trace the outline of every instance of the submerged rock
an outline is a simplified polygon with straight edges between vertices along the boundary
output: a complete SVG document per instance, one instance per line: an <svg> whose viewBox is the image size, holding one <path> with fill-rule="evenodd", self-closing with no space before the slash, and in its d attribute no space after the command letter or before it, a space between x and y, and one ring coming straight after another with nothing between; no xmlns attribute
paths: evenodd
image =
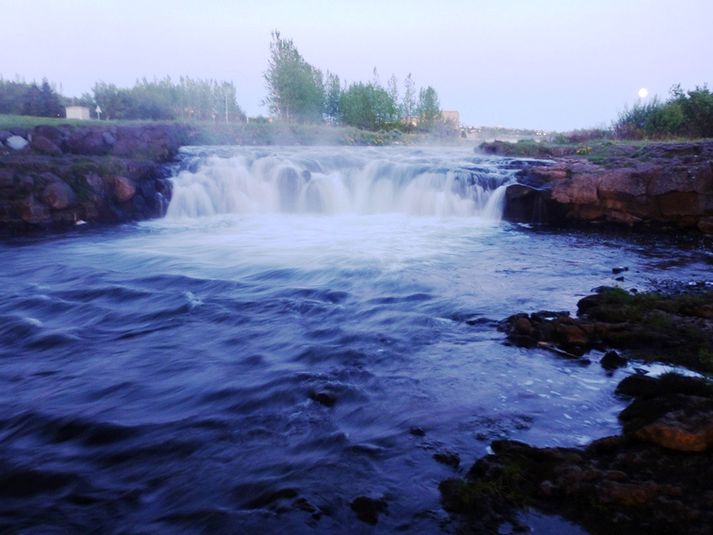
<svg viewBox="0 0 713 535"><path fill-rule="evenodd" d="M358 519L366 523L374 525L378 523L379 514L386 512L387 508L387 502L382 498L376 499L365 496L359 496L351 502L350 507L356 514Z"/></svg>

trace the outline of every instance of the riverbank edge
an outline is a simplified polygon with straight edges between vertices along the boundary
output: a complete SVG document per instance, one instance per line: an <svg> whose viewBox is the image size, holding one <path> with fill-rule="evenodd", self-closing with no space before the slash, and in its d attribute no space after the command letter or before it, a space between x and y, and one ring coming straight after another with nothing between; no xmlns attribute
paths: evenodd
<svg viewBox="0 0 713 535"><path fill-rule="evenodd" d="M464 532L497 532L505 522L518 529L518 511L534 508L549 514L557 514L579 524L595 535L611 533L708 533L713 522L713 493L709 483L713 475L713 383L710 379L713 368L713 289L704 284L673 291L640 293L605 287L579 301L577 317L572 319L567 312L542 311L530 314L514 314L500 323L499 329L506 334L508 344L549 350L553 356L590 363L586 355L594 348L605 352L599 363L610 374L632 362L659 362L679 365L704 373L701 378L669 373L654 378L637 368L618 383L615 395L630 402L620 413L621 434L598 439L583 447L536 447L512 440L493 441L490 454L477 460L464 478L445 479L440 485L443 507L462 521Z"/></svg>
<svg viewBox="0 0 713 535"><path fill-rule="evenodd" d="M588 145L551 146L546 144L494 142L480 144L479 150L486 154L513 157L530 158L517 175L517 182L507 188L504 215L505 220L557 227L603 225L640 229L697 231L709 235L713 234L713 139L677 142L627 143L604 142Z"/></svg>
<svg viewBox="0 0 713 535"><path fill-rule="evenodd" d="M60 230L83 224L116 224L164 216L171 197L170 165L175 159L181 146L190 141L192 134L190 127L178 124L94 125L65 125L40 125L29 128L18 127L0 132L0 229L3 234L22 234L30 232Z"/></svg>

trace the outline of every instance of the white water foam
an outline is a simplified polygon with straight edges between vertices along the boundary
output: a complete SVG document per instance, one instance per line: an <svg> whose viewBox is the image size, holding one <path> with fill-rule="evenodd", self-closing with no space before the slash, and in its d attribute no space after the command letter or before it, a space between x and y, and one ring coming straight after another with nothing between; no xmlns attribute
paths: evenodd
<svg viewBox="0 0 713 535"><path fill-rule="evenodd" d="M390 149L353 149L322 147L318 148L237 148L228 153L210 154L192 154L190 150L186 153L188 167L174 177L173 197L167 212L168 219L193 218L223 214L265 214L288 213L323 214L373 214L396 213L417 216L475 216L496 221L501 218L506 184L512 179L512 171L501 168L501 161L475 157L470 150L406 148Z"/></svg>

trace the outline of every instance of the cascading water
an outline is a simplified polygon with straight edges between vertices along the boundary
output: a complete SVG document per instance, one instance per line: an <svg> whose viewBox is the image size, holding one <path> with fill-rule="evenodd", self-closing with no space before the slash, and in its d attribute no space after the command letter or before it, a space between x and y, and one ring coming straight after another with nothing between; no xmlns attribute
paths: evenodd
<svg viewBox="0 0 713 535"><path fill-rule="evenodd" d="M424 150L411 148L369 149L309 148L292 148L226 149L207 154L201 150L188 148L184 152L184 167L174 178L173 198L167 213L169 219L190 218L220 214L310 213L315 214L373 214L396 213L421 216L479 216L485 219L497 221L502 215L505 186L512 178L513 172L502 159L479 158L461 149Z"/></svg>

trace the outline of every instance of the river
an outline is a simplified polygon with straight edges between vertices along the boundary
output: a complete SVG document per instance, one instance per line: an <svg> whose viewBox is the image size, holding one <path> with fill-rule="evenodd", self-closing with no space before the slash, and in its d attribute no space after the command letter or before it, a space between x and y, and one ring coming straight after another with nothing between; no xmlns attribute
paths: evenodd
<svg viewBox="0 0 713 535"><path fill-rule="evenodd" d="M370 532L373 528L357 520L349 505L358 495L385 499L388 508L379 517L378 531L449 532L458 528L439 505L438 481L465 473L493 439L507 437L539 445L577 445L619 431L616 416L624 404L612 394L617 381L630 367L610 376L595 362L586 367L544 351L507 346L496 322L517 312L547 309L576 311L576 301L601 284L643 290L663 281L699 281L709 278L713 256L694 239L595 232L537 230L501 221L504 186L515 178L519 161L478 156L469 148L193 148L185 149L174 173L174 196L165 219L112 228L80 228L65 234L7 240L0 244L0 490L0 523L12 531L133 533ZM459 469L436 462L432 455L447 452L460 455ZM532 525L547 521L567 533L567 524L532 516ZM627 267L624 282L615 281L614 266Z"/></svg>

